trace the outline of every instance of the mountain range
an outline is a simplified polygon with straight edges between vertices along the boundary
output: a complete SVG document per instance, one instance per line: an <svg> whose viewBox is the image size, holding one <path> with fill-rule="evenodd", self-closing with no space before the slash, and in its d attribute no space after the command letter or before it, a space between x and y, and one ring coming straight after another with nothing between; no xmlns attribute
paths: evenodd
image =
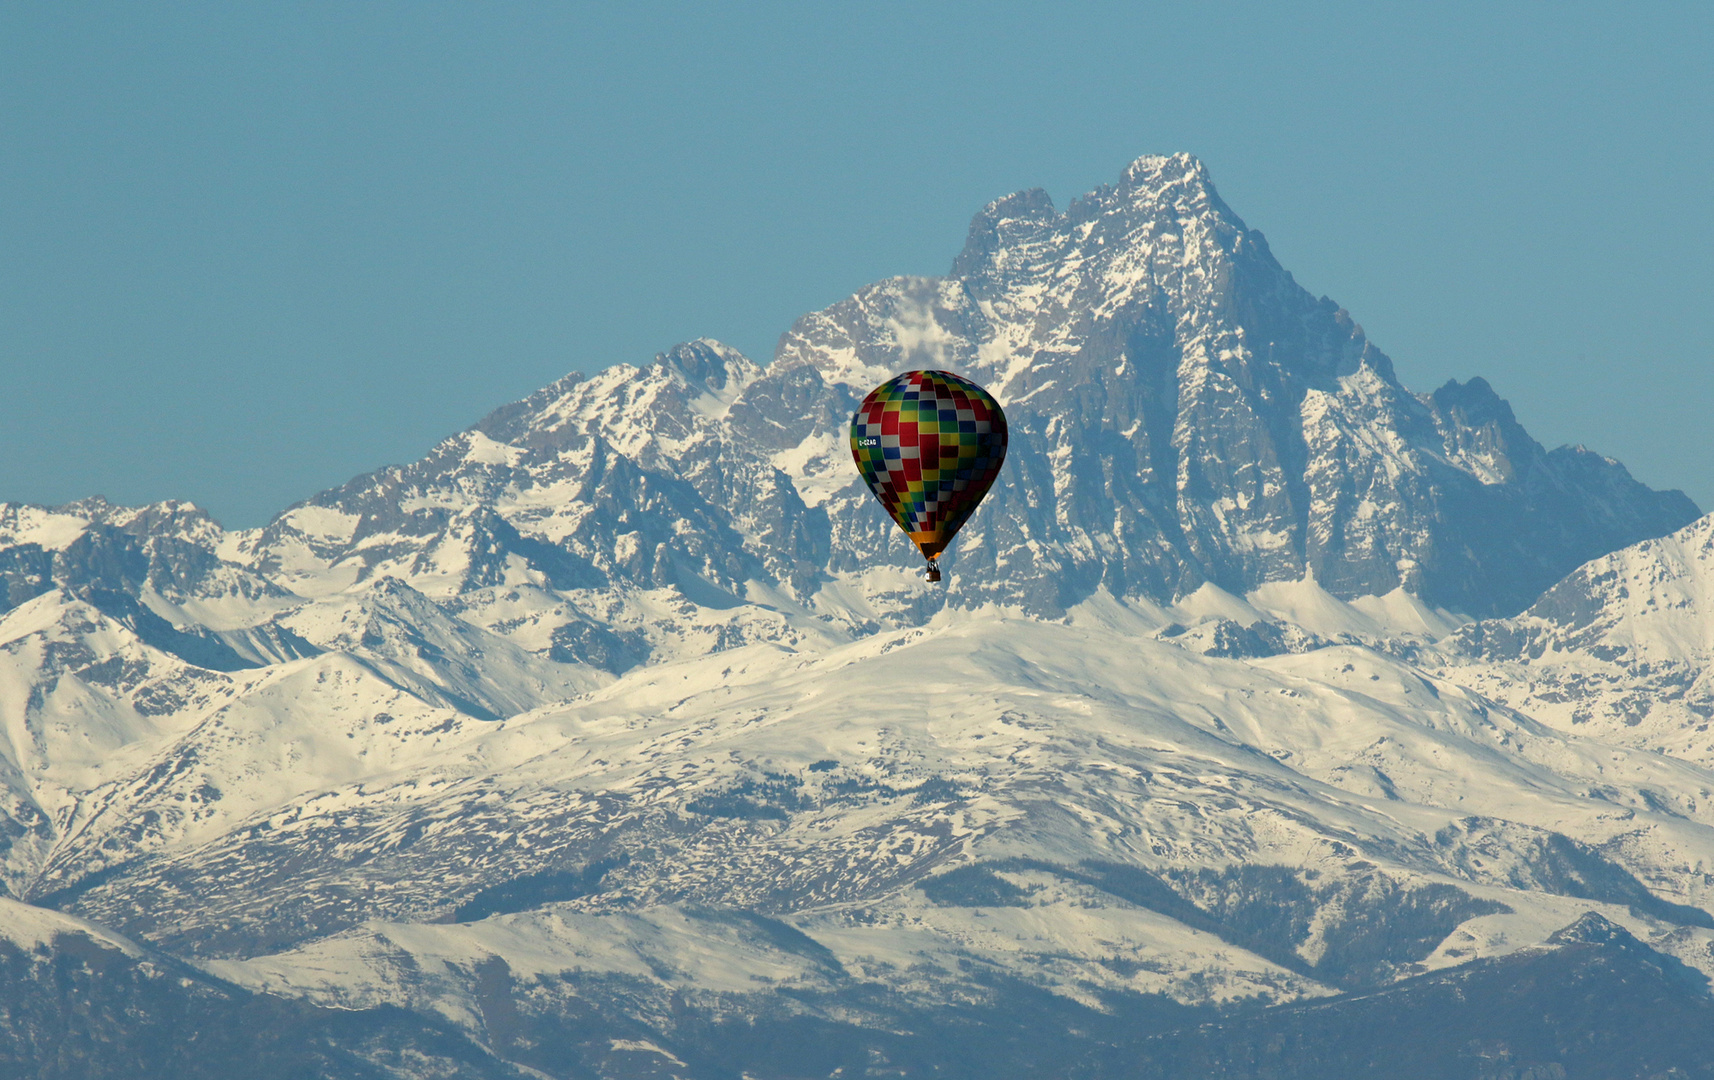
<svg viewBox="0 0 1714 1080"><path fill-rule="evenodd" d="M0 963L9 982L0 1063L17 1075L542 1076L1693 1076L1707 1073L1714 948L1714 526L1683 493L1653 491L1597 452L1537 444L1483 379L1413 394L1345 310L1304 290L1218 195L1200 161L1147 156L1061 213L1037 190L983 208L946 278L890 278L796 322L765 366L709 339L551 385L444 440L427 455L308 498L259 529L226 531L192 504L0 506ZM848 459L849 414L871 386L913 367L951 369L984 385L1005 405L1012 440L1006 470L929 583Z"/></svg>

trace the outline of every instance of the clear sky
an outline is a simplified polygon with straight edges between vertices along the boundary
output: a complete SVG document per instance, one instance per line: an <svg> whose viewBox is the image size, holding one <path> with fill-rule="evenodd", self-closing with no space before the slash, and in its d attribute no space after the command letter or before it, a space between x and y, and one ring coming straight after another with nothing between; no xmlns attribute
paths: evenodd
<svg viewBox="0 0 1714 1080"><path fill-rule="evenodd" d="M1223 195L1306 287L1347 307L1415 389L1484 374L1543 443L1580 442L1625 461L1640 478L1714 504L1714 4L785 4L95 3L15 1L0 5L0 501L195 499L230 527L257 525L288 504L381 464L414 459L440 438L569 371L643 360L681 340L712 335L764 360L793 319L886 275L945 273L977 208L1008 191L1045 186L1061 207L1144 153L1192 152L1206 161Z"/></svg>

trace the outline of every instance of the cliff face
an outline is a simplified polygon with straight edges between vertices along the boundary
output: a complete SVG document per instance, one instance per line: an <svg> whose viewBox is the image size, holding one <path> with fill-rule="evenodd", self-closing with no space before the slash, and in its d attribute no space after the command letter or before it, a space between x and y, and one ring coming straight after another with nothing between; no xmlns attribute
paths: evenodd
<svg viewBox="0 0 1714 1080"><path fill-rule="evenodd" d="M1512 613L1586 559L1683 525L1698 515L1688 498L1638 485L1618 464L1580 449L1545 450L1528 436L1485 382L1451 383L1431 396L1411 394L1345 311L1304 291L1215 192L1200 162L1181 156L1137 160L1116 185L1095 191L1059 215L1041 191L1008 196L980 212L948 279L885 281L799 323L784 337L768 379L808 382L807 367L827 385L856 388L901 368L939 365L968 373L994 390L1009 410L1017 462L981 526L986 544L967 543L961 571L987 599L1021 599L1043 611L1081 599L1101 584L1116 594L1171 599L1209 580L1236 594L1308 574L1335 596L1383 594L1401 586L1437 605L1477 614ZM854 507L833 521L854 523L840 550L874 550Z"/></svg>

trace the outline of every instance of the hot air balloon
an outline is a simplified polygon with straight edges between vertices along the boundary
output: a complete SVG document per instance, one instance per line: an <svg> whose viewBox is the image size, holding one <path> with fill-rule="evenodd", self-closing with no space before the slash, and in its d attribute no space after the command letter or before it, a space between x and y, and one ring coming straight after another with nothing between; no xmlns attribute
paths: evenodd
<svg viewBox="0 0 1714 1080"><path fill-rule="evenodd" d="M926 578L933 583L941 578L936 559L975 510L997 476L1007 448L1007 424L998 402L980 386L945 370L903 372L869 392L854 414L850 431L852 455L866 483L902 530L912 539L927 560Z"/></svg>

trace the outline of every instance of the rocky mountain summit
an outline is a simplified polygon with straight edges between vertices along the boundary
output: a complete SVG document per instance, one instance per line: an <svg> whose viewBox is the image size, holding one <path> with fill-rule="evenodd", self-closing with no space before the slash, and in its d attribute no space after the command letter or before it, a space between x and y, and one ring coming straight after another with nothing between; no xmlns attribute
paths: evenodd
<svg viewBox="0 0 1714 1080"><path fill-rule="evenodd" d="M769 379L797 386L864 386L899 368L948 365L993 388L1009 411L1017 463L981 538L961 548L962 573L984 599L1021 599L1047 614L1103 588L1115 595L1171 600L1209 581L1233 593L1310 576L1336 596L1380 595L1400 586L1437 606L1475 614L1510 614L1584 560L1689 522L1698 511L1682 494L1649 492L1615 463L1578 447L1544 451L1485 382L1450 383L1429 397L1410 393L1344 310L1303 290L1216 194L1201 163L1185 155L1137 160L1116 184L1079 199L1061 216L1039 190L1003 198L979 213L949 278L888 280L801 321L783 338ZM812 409L786 429L788 439L823 423ZM869 536L853 531L843 546L872 551Z"/></svg>
<svg viewBox="0 0 1714 1080"><path fill-rule="evenodd" d="M319 1042L266 1059L366 1076L753 1077L935 1071L943 1075L1321 1075L1398 1068L1395 1046L1351 1033L1434 1014L1461 1042L1422 1029L1398 1044L1529 1075L1606 1068L1631 1048L1658 1074L1708 1061L1706 1037L1662 1035L1661 1017L1701 1026L1714 949L1714 803L1708 518L1584 448L1543 449L1482 379L1414 395L1346 313L1302 289L1216 194L1199 161L1148 156L1061 214L1037 191L984 208L946 278L892 278L796 323L765 367L711 340L555 384L492 413L413 463L376 470L288 509L262 529L227 532L190 504L0 506L0 928L0 973L24 1008L0 1018L16 1045L51 1046L81 1014L62 999L101 969L116 1016L247 1015ZM951 368L989 387L1008 410L1012 451L999 483L945 558L946 588L920 581L913 550L857 479L844 434L854 403L884 378L910 367ZM1655 995L1594 1057L1582 1004L1623 983ZM1579 989L1515 1015L1497 1004L1543 979ZM99 1055L120 1029L88 1028L75 1044Z"/></svg>

